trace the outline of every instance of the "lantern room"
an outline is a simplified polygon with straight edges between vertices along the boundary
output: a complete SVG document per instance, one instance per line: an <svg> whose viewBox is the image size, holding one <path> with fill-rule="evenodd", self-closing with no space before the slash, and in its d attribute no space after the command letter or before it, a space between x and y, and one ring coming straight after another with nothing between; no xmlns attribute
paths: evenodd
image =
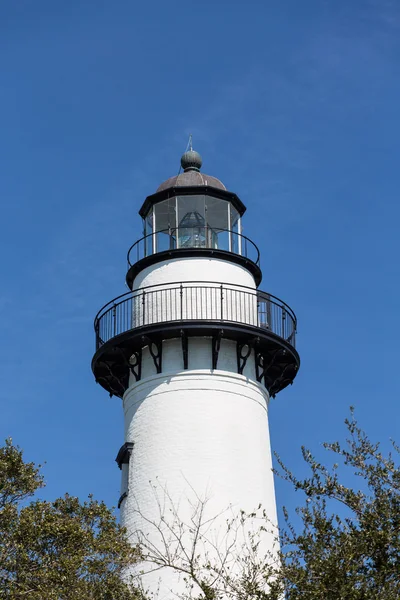
<svg viewBox="0 0 400 600"><path fill-rule="evenodd" d="M166 181L158 188L157 193L147 198L140 212L143 219L144 233L146 240L146 255L171 249L205 248L220 249L241 254L243 250L241 236L241 218L246 208L235 194L227 192L223 184L215 178L200 173L201 163L201 156L193 150L187 152L182 156L181 163L183 173Z"/></svg>
<svg viewBox="0 0 400 600"><path fill-rule="evenodd" d="M202 159L196 151L188 150L181 158L181 172L176 176L170 178L161 184L155 193L146 198L139 212L143 220L143 237L129 249L127 283L131 288L135 276L141 269L170 255L190 256L201 253L242 264L252 272L258 285L261 279L261 272L259 266L259 252L255 244L242 234L242 217L246 208L237 195L227 190L222 182L214 177L201 173Z"/></svg>

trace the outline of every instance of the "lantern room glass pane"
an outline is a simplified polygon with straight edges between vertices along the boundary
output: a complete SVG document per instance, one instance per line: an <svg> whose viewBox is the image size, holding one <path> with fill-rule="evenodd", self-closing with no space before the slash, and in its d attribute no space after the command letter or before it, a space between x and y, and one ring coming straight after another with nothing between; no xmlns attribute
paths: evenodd
<svg viewBox="0 0 400 600"><path fill-rule="evenodd" d="M177 248L194 248L209 247L207 236L207 230L205 216L205 195L189 195L187 196L181 196L177 198L177 211L178 216L177 223L178 227L177 238Z"/></svg>
<svg viewBox="0 0 400 600"><path fill-rule="evenodd" d="M212 239L212 248L223 250L230 251L229 215L229 211L230 203L224 200L208 196L206 198L206 220L210 238Z"/></svg>
<svg viewBox="0 0 400 600"><path fill-rule="evenodd" d="M238 230L239 213L233 205L229 203L230 209L230 210L231 230L237 232Z"/></svg>
<svg viewBox="0 0 400 600"><path fill-rule="evenodd" d="M240 225L240 216L238 212L229 201L212 196L202 194L196 195L188 194L167 199L154 205L144 220L145 224L146 244L145 251L147 255L177 248L213 248L241 254Z"/></svg>
<svg viewBox="0 0 400 600"><path fill-rule="evenodd" d="M176 198L173 197L158 203L154 206L155 216L156 247L155 252L160 252L174 248L174 240L176 225Z"/></svg>
<svg viewBox="0 0 400 600"><path fill-rule="evenodd" d="M148 235L152 233L153 231L153 210L151 209L147 216L144 220L145 231L145 235Z"/></svg>
<svg viewBox="0 0 400 600"><path fill-rule="evenodd" d="M239 222L240 216L238 212L234 207L234 206L230 204L230 218L231 240L231 251L237 254L240 254L239 231Z"/></svg>
<svg viewBox="0 0 400 600"><path fill-rule="evenodd" d="M152 237L153 231L153 209L151 209L148 214L144 221L145 227L145 256L150 256L153 252L153 235Z"/></svg>
<svg viewBox="0 0 400 600"><path fill-rule="evenodd" d="M204 227L205 225L205 195L191 195L189 196L181 196L177 198L178 216L178 227L184 226L187 224L198 224Z"/></svg>
<svg viewBox="0 0 400 600"><path fill-rule="evenodd" d="M174 197L158 203L154 206L155 214L155 231L159 232L164 230L175 229L176 225L176 198Z"/></svg>
<svg viewBox="0 0 400 600"><path fill-rule="evenodd" d="M217 232L220 230L227 230L229 225L228 220L228 214L230 203L225 200L223 200L209 196L206 196L206 216L207 226Z"/></svg>

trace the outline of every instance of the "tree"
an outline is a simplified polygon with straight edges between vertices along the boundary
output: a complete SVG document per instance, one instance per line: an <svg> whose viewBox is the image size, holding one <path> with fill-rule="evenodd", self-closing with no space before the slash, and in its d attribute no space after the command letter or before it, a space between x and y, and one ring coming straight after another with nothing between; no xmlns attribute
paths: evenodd
<svg viewBox="0 0 400 600"><path fill-rule="evenodd" d="M138 561L138 551L127 542L124 531L117 523L112 513L103 502L97 502L90 496L86 502L80 502L78 498L67 495L52 502L31 499L32 495L44 485L39 466L24 462L22 451L8 439L0 451L0 598L12 600L133 600L138 598L138 591L126 585L121 577L126 566Z"/></svg>
<svg viewBox="0 0 400 600"><path fill-rule="evenodd" d="M345 421L349 436L344 445L338 442L324 444L324 448L333 455L336 462L330 467L320 463L306 448L302 449L304 459L310 470L310 477L298 479L278 457L279 475L304 494L304 502L297 510L296 527L291 522L288 512L284 510L284 525L280 531L281 551L264 556L262 550L262 536L271 534L271 525L260 508L250 515L227 513L224 530L217 540L212 534L212 519L204 517L206 500L197 497L189 520L184 523L169 494L160 505L160 519L156 522L143 522L147 529L137 532L144 556L157 569L173 569L182 574L186 587L179 597L203 600L302 600L400 600L400 467L397 461L399 449L393 442L393 452L385 456L359 427L352 412L351 417ZM148 526L152 526L162 543L156 546L153 540L158 537L147 533ZM216 515L215 522L221 523L221 515Z"/></svg>
<svg viewBox="0 0 400 600"><path fill-rule="evenodd" d="M359 427L352 413L346 423L348 438L344 444L337 442L324 444L325 449L335 458L332 466L323 465L306 448L301 449L311 475L303 479L296 477L278 457L279 474L303 495L304 501L297 510L297 519L293 523L286 509L284 524L280 531L281 550L263 554L262 536L271 536L271 525L260 507L251 514L227 512L211 518L205 508L206 500L194 495L194 501L184 521L180 507L176 507L166 488L161 490L160 517L157 522L149 522L137 506L143 525L134 535L141 548L131 547L106 506L91 499L84 503L68 496L52 502L26 501L43 483L39 468L23 461L22 452L9 441L0 451L0 582L1 598L17 600L132 600L140 597L137 588L129 588L121 578L125 568L143 559L144 568L162 573L166 568L179 573L184 585L172 591L179 599L218 600L306 600L398 600L400 596L400 484L399 447L394 444L392 452L385 455Z"/></svg>
<svg viewBox="0 0 400 600"><path fill-rule="evenodd" d="M173 597L183 600L244 600L261 597L253 594L263 591L263 596L269 600L282 600L282 583L277 576L278 549L262 554L260 543L264 535L277 540L277 527L266 522L266 517L260 509L247 516L242 510L238 513L229 508L214 516L208 509L208 499L198 496L192 487L191 496L177 506L167 488L158 484L153 484L154 498L158 505L159 518L155 521L148 518L138 505L136 510L141 526L132 534L140 547L143 559L142 574L146 583L146 575L154 572L163 581L161 597ZM145 584L143 590L150 598L158 595L148 592ZM268 597L264 594L268 581ZM166 579L171 587L164 586ZM155 581L153 577L152 589Z"/></svg>
<svg viewBox="0 0 400 600"><path fill-rule="evenodd" d="M393 443L393 451L386 456L380 450L379 443L372 443L366 434L358 425L352 409L350 418L345 421L349 436L344 445L337 442L324 444L325 449L334 454L336 462L329 468L316 460L309 450L302 448L303 457L311 471L310 478L299 479L278 459L283 477L293 485L295 490L301 490L305 497L304 505L296 509L303 526L298 530L290 524L289 517L285 511L286 528L282 533L283 552L281 573L289 600L396 600L400 599L400 467L397 461L400 448Z"/></svg>

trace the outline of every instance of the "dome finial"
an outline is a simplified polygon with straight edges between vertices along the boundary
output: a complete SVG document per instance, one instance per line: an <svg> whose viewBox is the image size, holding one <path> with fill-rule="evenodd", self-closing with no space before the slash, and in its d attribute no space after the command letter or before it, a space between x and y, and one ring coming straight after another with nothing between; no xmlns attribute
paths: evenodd
<svg viewBox="0 0 400 600"><path fill-rule="evenodd" d="M192 134L190 134L188 143L186 151L181 158L181 165L185 173L186 172L192 170L196 171L200 171L202 164L202 159L199 153L193 150L192 141Z"/></svg>

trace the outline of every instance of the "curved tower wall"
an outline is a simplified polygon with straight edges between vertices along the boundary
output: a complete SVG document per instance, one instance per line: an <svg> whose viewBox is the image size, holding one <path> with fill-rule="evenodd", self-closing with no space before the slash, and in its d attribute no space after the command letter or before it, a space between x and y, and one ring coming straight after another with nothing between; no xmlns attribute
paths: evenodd
<svg viewBox="0 0 400 600"><path fill-rule="evenodd" d="M218 371L210 370L210 340L193 337L191 341L189 369L184 371L181 364L180 340L166 342L163 352L166 359L162 375L151 374L130 386L123 398L126 441L134 440L134 447L128 466L128 494L122 504L121 521L134 541L136 532L140 531L153 547L165 555L167 549L158 529L161 519L166 519L175 533L179 535L179 524L185 523L185 537L190 527L192 516L201 508L199 503L206 502L202 522L212 520L208 532L208 540L213 543L217 540L218 550L224 551L227 520L243 510L249 513L261 505L273 525L271 534L264 536L260 554L276 553L275 526L277 522L268 421L268 396L262 386L253 380L254 358L248 361L244 375L237 375L235 364L235 342L222 341ZM160 584L160 598L168 598L171 590L177 592L180 588L178 574L172 570L152 572L142 578L144 585L155 591ZM218 563L216 551L206 542L205 553ZM166 531L167 546L175 542L170 531ZM187 551L191 551L191 541L185 543ZM147 356L146 364L151 367L151 357ZM146 565L140 565L140 570L146 570ZM239 535L238 544L243 542ZM178 518L175 522L175 510Z"/></svg>
<svg viewBox="0 0 400 600"><path fill-rule="evenodd" d="M180 339L163 341L162 372L158 374L148 348L143 349L141 380L137 382L133 376L123 398L126 442L135 442L128 467L130 479L122 485L130 489L121 507L122 523L130 533L144 529L154 545L162 546L162 540L154 524L160 521L162 506L170 504L179 508L179 519L189 522L195 499L207 500L204 519L220 515L214 524L222 536L228 516L243 511L252 512L260 503L275 525L276 513L268 421L268 392L256 379L253 353L249 356L242 375L238 375L236 342L221 339L217 370L212 370L211 339L191 336L188 343L188 369L184 370ZM241 266L221 260L202 258L172 259L149 267L135 277L135 289L179 282L215 282L246 287L247 294L256 288L253 276ZM243 322L255 319L257 302L254 294L243 308ZM168 596L168 589L176 588L176 573L162 573L162 587ZM156 321L176 317L170 302L166 302L162 313L154 311ZM145 583L155 590L160 572L145 577ZM274 541L271 535L266 542L265 551L273 549Z"/></svg>
<svg viewBox="0 0 400 600"><path fill-rule="evenodd" d="M209 359L209 341L194 337L195 348L191 349L192 363L185 372L177 359L180 353L173 340L168 342L166 371L157 375L153 374L130 386L123 399L126 441L135 441L129 464L129 494L124 502L123 525L132 528L134 518L128 507L136 508L136 503L144 513L150 512L155 517L158 511L149 482L167 487L172 496L180 499L189 484L200 498L210 497L209 509L216 514L230 506L252 512L260 502L272 518L276 518L268 424L268 396L262 386L245 375L238 375L234 366L234 343L227 341L222 344L218 371L204 368ZM246 371L253 370L252 360L248 360Z"/></svg>
<svg viewBox="0 0 400 600"><path fill-rule="evenodd" d="M203 257L194 257L190 258L176 258L159 262L144 269L135 277L134 282L133 289L139 289L148 286L163 284L169 284L174 282L195 281L214 282L240 285L256 289L256 285L253 277L249 271L243 267L225 260Z"/></svg>

